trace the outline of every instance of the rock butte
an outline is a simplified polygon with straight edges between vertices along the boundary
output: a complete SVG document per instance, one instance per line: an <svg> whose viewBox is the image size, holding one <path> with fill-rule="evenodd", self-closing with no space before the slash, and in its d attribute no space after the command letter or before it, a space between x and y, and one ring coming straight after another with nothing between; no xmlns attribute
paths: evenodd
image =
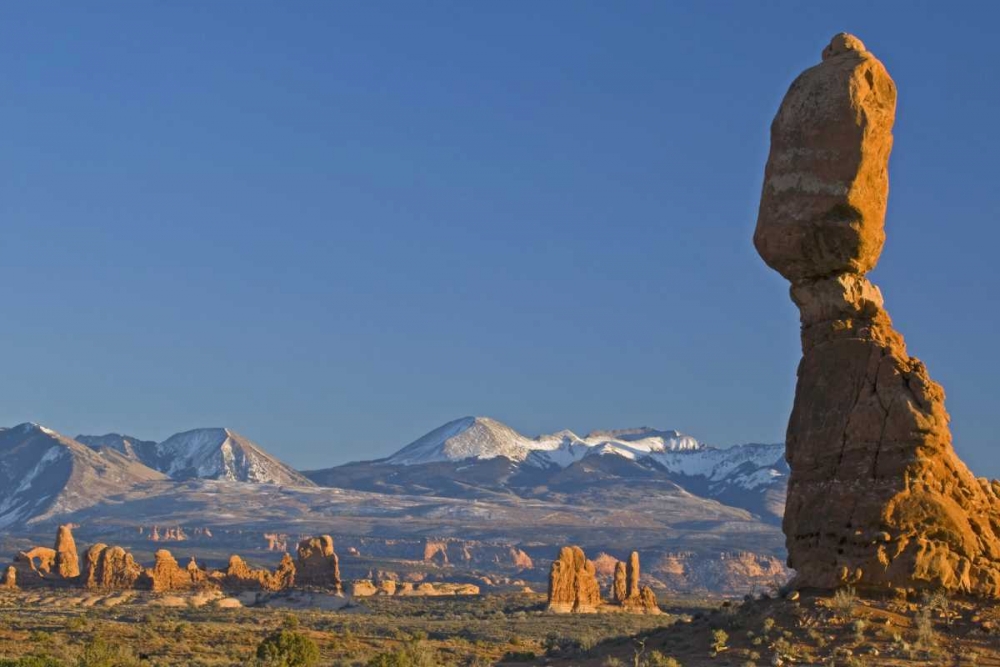
<svg viewBox="0 0 1000 667"><path fill-rule="evenodd" d="M893 327L880 292L864 275L876 265L885 240L884 223L888 190L888 167L897 88L884 67L855 36L839 33L822 53L822 63L805 71L791 85L771 126L771 142L754 241L763 260L791 282L791 298L800 310L802 350L794 404L787 431L786 456L791 469L784 521L789 566L796 570L795 587L831 588L848 583L869 591L936 589L1000 598L1000 483L975 478L953 450L942 388L931 380L922 362L908 355L903 338Z"/></svg>

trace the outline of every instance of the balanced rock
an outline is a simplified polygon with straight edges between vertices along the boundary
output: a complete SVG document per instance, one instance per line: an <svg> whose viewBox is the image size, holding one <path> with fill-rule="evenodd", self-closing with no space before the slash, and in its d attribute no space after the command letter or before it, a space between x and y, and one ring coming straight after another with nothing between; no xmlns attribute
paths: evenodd
<svg viewBox="0 0 1000 667"><path fill-rule="evenodd" d="M324 535L305 539L299 542L297 549L296 580L300 585L310 585L330 588L338 592L342 592L342 584L340 574L338 557L334 550L334 541L330 535Z"/></svg>
<svg viewBox="0 0 1000 667"><path fill-rule="evenodd" d="M576 545L561 548L558 558L553 562L550 572L548 591L548 610L557 613L593 613L601 603L600 589L596 577L596 569L594 563L586 559L584 552Z"/></svg>
<svg viewBox="0 0 1000 667"><path fill-rule="evenodd" d="M83 583L86 588L96 590L125 590L134 588L143 571L141 566L137 564L132 555L119 546L110 547L101 542L90 547L85 554L84 562Z"/></svg>
<svg viewBox="0 0 1000 667"><path fill-rule="evenodd" d="M632 551L627 564L620 562L616 563L613 587L613 601L624 609L634 613L643 613L656 614L660 613L655 594L649 586L640 586L640 572L639 553Z"/></svg>
<svg viewBox="0 0 1000 667"><path fill-rule="evenodd" d="M853 35L839 34L823 52L821 63L805 71L792 84L771 127L771 142L754 242L764 261L791 282L791 297L800 310L803 355L785 445L790 474L784 523L789 565L796 570L794 586L828 588L849 583L864 589L939 589L1000 598L1000 503L995 486L976 479L954 453L942 388L931 380L923 363L907 354L903 338L893 327L879 290L864 277L877 263L885 239L884 224L897 89L883 66Z"/></svg>
<svg viewBox="0 0 1000 667"><path fill-rule="evenodd" d="M55 568L58 575L66 580L80 576L80 566L78 553L70 525L60 525L58 529L55 545Z"/></svg>

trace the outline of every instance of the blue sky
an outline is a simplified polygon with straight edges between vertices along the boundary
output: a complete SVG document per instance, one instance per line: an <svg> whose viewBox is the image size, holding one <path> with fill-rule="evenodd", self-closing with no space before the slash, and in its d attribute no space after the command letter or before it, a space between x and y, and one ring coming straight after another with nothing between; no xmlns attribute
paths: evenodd
<svg viewBox="0 0 1000 667"><path fill-rule="evenodd" d="M6 129L0 171L0 281L4 285L0 334L0 425L35 420L70 434L123 431L154 440L197 426L229 425L304 469L385 455L445 421L468 414L490 415L528 433L647 425L679 429L714 444L782 440L792 398L799 351L797 316L784 281L761 263L751 244L772 116L791 81L839 30L853 31L886 63L900 91L885 253L874 277L896 323L947 393L957 448L979 475L1000 476L995 432L1000 230L997 9L990 3L523 3L31 2L0 7L0 121Z"/></svg>

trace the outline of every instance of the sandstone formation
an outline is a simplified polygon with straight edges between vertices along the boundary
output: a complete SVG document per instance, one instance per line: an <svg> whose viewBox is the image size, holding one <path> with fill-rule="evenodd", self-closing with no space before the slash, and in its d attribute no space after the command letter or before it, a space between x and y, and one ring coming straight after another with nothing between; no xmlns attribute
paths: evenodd
<svg viewBox="0 0 1000 667"><path fill-rule="evenodd" d="M80 564L75 542L70 525L62 525L58 527L55 545L55 567L57 575L64 579L70 579L80 575Z"/></svg>
<svg viewBox="0 0 1000 667"><path fill-rule="evenodd" d="M229 563L225 571L216 574L216 578L221 580L222 585L229 590L249 590L280 591L290 588L295 585L296 569L294 563L289 555L285 554L281 562L274 572L264 569L253 569L239 556L234 554L230 558Z"/></svg>
<svg viewBox="0 0 1000 667"><path fill-rule="evenodd" d="M853 35L839 34L823 52L820 64L802 73L791 86L771 126L771 143L754 242L764 261L791 282L791 297L800 310L803 356L786 441L786 456L791 469L784 523L789 565L797 571L794 583L800 587L832 588L846 583L873 590L935 588L1000 598L1000 506L995 485L976 479L954 453L942 388L931 380L922 362L908 355L902 336L893 327L879 290L864 275L875 266L882 249L897 88L883 66Z"/></svg>
<svg viewBox="0 0 1000 667"><path fill-rule="evenodd" d="M333 539L329 534L302 540L297 546L296 581L301 585L307 585L320 586L333 589L338 593L342 591L338 557L335 552Z"/></svg>
<svg viewBox="0 0 1000 667"><path fill-rule="evenodd" d="M284 552L288 550L288 537L286 534L272 533L265 533L263 536L267 543L267 547L268 551L275 551Z"/></svg>
<svg viewBox="0 0 1000 667"><path fill-rule="evenodd" d="M141 566L137 564L132 555L119 546L110 547L101 542L90 547L85 554L84 562L83 583L86 588L97 590L124 590L136 588L136 584L143 572Z"/></svg>
<svg viewBox="0 0 1000 667"><path fill-rule="evenodd" d="M160 549L155 554L155 561L153 567L145 570L145 575L148 579L150 589L154 592L161 592L187 590L205 587L209 585L207 572L198 567L197 562L192 558L185 568L181 568L176 560L168 550Z"/></svg>
<svg viewBox="0 0 1000 667"><path fill-rule="evenodd" d="M15 558L15 566L23 572L28 572L33 573L41 577L46 578L50 576L55 568L56 556L57 554L55 550L47 547L35 547L27 551L20 552Z"/></svg>
<svg viewBox="0 0 1000 667"><path fill-rule="evenodd" d="M627 564L620 562L616 564L613 585L613 601L625 610L635 613L645 613L656 614L660 613L655 594L649 586L640 586L640 574L639 553L632 551Z"/></svg>
<svg viewBox="0 0 1000 667"><path fill-rule="evenodd" d="M548 610L557 613L593 613L601 603L600 589L596 577L596 570L594 564L586 558L581 548L576 546L562 547L557 559L553 562L550 572L548 591Z"/></svg>
<svg viewBox="0 0 1000 667"><path fill-rule="evenodd" d="M0 583L0 589L11 590L17 589L17 572L15 567L11 565L7 567L2 583Z"/></svg>

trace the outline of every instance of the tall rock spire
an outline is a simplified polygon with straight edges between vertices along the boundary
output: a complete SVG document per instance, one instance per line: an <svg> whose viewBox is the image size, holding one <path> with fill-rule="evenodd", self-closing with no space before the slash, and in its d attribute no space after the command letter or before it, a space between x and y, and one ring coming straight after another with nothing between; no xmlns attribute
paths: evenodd
<svg viewBox="0 0 1000 667"><path fill-rule="evenodd" d="M791 297L800 310L803 355L786 440L786 455L791 471L783 527L796 586L830 588L849 583L868 589L904 589L937 588L1000 598L1000 483L975 478L953 451L942 387L931 380L922 362L910 355L884 308L881 292L864 275L876 265L885 240L884 223L888 191L888 167L897 90L885 67L852 35L840 33L822 53L822 62L802 73L788 90L771 128L771 142L754 242L763 260L791 282Z"/></svg>

